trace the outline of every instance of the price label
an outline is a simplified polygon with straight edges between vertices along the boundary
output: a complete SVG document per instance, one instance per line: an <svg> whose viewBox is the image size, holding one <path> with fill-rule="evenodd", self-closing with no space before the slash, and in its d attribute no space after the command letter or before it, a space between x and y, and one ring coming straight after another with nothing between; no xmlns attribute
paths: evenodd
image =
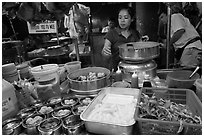
<svg viewBox="0 0 204 137"><path fill-rule="evenodd" d="M34 25L29 23L30 22L27 22L28 30L30 34L35 34L50 33L57 33L57 21L52 21L50 22L45 22L37 24Z"/></svg>

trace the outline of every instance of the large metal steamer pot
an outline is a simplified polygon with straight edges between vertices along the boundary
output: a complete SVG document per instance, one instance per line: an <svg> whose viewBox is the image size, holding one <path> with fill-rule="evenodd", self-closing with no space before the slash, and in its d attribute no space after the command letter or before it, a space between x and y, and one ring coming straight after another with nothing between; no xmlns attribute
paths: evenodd
<svg viewBox="0 0 204 137"><path fill-rule="evenodd" d="M120 58L121 58L126 61L137 62L143 62L149 60L151 60L159 56L160 52L158 51L160 51L159 47L160 43L148 41L149 42L134 42L123 44L119 46L119 54Z"/></svg>
<svg viewBox="0 0 204 137"><path fill-rule="evenodd" d="M68 74L67 78L68 78L69 83L70 87L71 90L79 94L94 94L102 88L106 87L110 84L109 80L110 74L110 70L107 69L102 67L88 67L86 68L80 69L72 72ZM95 80L87 81L83 81L75 80L80 76L87 76L89 72L98 73L105 73L105 76L101 78Z"/></svg>
<svg viewBox="0 0 204 137"><path fill-rule="evenodd" d="M154 60L149 60L151 61L148 61L141 63L130 64L125 62L120 62L119 64L119 68L121 68L123 80L128 81L126 82L131 82L131 78L133 73L135 72L139 73L138 74L139 83L142 83L145 75L149 75L151 78L155 78L157 74L156 73L157 64L156 64Z"/></svg>

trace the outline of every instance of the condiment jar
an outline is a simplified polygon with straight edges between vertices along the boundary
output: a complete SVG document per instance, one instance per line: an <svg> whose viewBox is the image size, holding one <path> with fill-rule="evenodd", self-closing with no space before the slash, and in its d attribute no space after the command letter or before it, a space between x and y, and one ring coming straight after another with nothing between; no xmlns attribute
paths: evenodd
<svg viewBox="0 0 204 137"><path fill-rule="evenodd" d="M138 75L135 71L132 75L131 80L131 88L138 88L139 87L138 82Z"/></svg>
<svg viewBox="0 0 204 137"><path fill-rule="evenodd" d="M115 78L115 82L120 81L122 81L122 73L119 67L118 68L117 72L116 70Z"/></svg>

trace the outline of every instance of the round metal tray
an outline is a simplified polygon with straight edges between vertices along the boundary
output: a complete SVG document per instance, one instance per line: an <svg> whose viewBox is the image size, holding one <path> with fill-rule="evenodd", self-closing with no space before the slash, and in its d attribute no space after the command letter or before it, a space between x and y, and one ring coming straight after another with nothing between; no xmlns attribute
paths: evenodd
<svg viewBox="0 0 204 137"><path fill-rule="evenodd" d="M94 92L98 92L100 89L105 87L108 86L109 82L110 72L108 69L100 67L89 67L81 69L72 72L68 74L67 78L68 78L69 83L70 87L71 90L80 94L93 94ZM101 78L93 80L87 81L83 81L75 80L80 76L87 76L89 72L98 73L105 73L105 76Z"/></svg>

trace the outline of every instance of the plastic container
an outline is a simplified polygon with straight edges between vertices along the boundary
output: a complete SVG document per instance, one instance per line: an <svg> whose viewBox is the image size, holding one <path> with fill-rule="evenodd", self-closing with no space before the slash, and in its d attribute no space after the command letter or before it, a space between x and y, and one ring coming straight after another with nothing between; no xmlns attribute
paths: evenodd
<svg viewBox="0 0 204 137"><path fill-rule="evenodd" d="M40 82L35 84L34 86L36 87L38 96L41 101L47 101L51 98L60 96L61 95L61 91L59 83L59 81L57 81L54 77L52 80Z"/></svg>
<svg viewBox="0 0 204 137"><path fill-rule="evenodd" d="M2 74L3 79L4 79L9 82L12 83L15 81L18 81L19 79L19 77L17 71L15 73L7 75Z"/></svg>
<svg viewBox="0 0 204 137"><path fill-rule="evenodd" d="M15 90L12 84L11 84L3 79L2 80L2 120L5 120L16 115L18 113L19 109L18 102L16 97Z"/></svg>
<svg viewBox="0 0 204 137"><path fill-rule="evenodd" d="M141 90L142 92L140 93L144 93L149 96L150 96L155 92L148 92L150 91L167 90L165 98L163 95L163 99L167 99L178 104L181 104L186 105L193 114L194 115L200 116L202 120L202 105L200 101L196 95L192 90L188 89L184 89L166 88L142 88ZM141 134L145 134L145 135L149 134L154 135L173 135L177 134L177 132L180 126L180 124L179 122L171 121L165 121L153 119L141 118L139 116L139 110L138 106L136 111L137 113L136 118L138 122ZM184 129L183 128L182 134L190 135L195 134L202 134L202 126L201 124L197 124L183 123ZM140 97L139 100L138 102L140 102Z"/></svg>
<svg viewBox="0 0 204 137"><path fill-rule="evenodd" d="M199 99L202 101L202 79L197 79L194 84L196 87L196 93Z"/></svg>
<svg viewBox="0 0 204 137"><path fill-rule="evenodd" d="M29 66L27 62L25 62L16 66L17 70L20 70L20 75L22 79L26 78L27 80L30 76Z"/></svg>
<svg viewBox="0 0 204 137"><path fill-rule="evenodd" d="M121 135L123 134L128 135L132 134L133 130L133 125L134 125L136 121L135 120L136 108L135 110L133 120L127 124L128 123L120 124L108 122L102 122L90 120L88 118L93 110L94 110L95 106L102 102L110 103L111 102L115 104L121 104L126 103L127 105L127 102L133 99L134 99L136 102L138 98L140 93L139 89L123 88L110 87L108 88L104 88L99 94L88 106L82 113L80 116L80 117L85 123L86 130L92 133L98 134L117 135ZM116 97L118 98L119 96L119 99L116 99ZM123 116L126 117L126 115Z"/></svg>
<svg viewBox="0 0 204 137"><path fill-rule="evenodd" d="M40 82L43 81L47 81L52 79L54 78L58 79L56 80L59 81L59 71L58 73L59 66L56 64L44 64L46 65L42 65L31 68L31 72L35 79L35 80Z"/></svg>
<svg viewBox="0 0 204 137"><path fill-rule="evenodd" d="M6 64L2 65L2 74L7 74L7 75L15 73L17 70L17 69L14 63L8 63L10 64Z"/></svg>
<svg viewBox="0 0 204 137"><path fill-rule="evenodd" d="M166 80L167 80L167 84L169 88L185 88L190 89L193 85L196 79L200 79L198 78L200 77L198 73L195 73L195 74L190 80L189 77L192 73L192 71L184 70L178 70L180 71L175 71L168 73Z"/></svg>
<svg viewBox="0 0 204 137"><path fill-rule="evenodd" d="M73 62L69 62L64 65L68 73L70 73L76 70L81 69L81 62L79 61L71 61Z"/></svg>

